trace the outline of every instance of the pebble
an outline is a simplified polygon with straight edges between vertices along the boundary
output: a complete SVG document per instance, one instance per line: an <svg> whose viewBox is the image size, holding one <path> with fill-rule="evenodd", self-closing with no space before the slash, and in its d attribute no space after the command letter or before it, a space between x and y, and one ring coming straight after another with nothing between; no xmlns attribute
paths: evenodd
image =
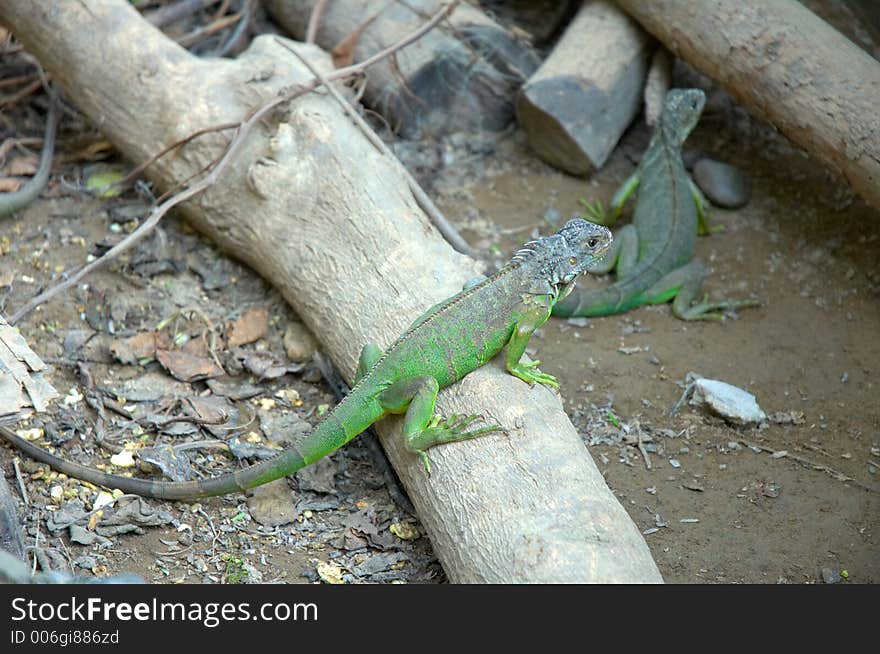
<svg viewBox="0 0 880 654"><path fill-rule="evenodd" d="M70 541L76 543L87 546L91 545L97 540L97 535L78 525L71 525L70 530Z"/></svg>
<svg viewBox="0 0 880 654"><path fill-rule="evenodd" d="M700 378L695 381L693 385L694 389L691 404L698 405L704 405L714 413L733 423L743 425L766 420L766 415L757 403L754 395L744 390L722 381Z"/></svg>
<svg viewBox="0 0 880 654"><path fill-rule="evenodd" d="M302 323L293 322L288 325L283 337L283 345L288 358L292 361L297 363L310 361L318 346L314 337Z"/></svg>
<svg viewBox="0 0 880 654"><path fill-rule="evenodd" d="M698 161L694 166L693 172L694 180L707 197L713 204L723 208L734 209L744 206L749 200L751 195L751 183L749 177L742 171L731 165L708 158L704 158Z"/></svg>
<svg viewBox="0 0 880 654"><path fill-rule="evenodd" d="M823 567L821 571L822 578L825 584L833 584L840 583L842 579L841 575L837 572L827 567Z"/></svg>

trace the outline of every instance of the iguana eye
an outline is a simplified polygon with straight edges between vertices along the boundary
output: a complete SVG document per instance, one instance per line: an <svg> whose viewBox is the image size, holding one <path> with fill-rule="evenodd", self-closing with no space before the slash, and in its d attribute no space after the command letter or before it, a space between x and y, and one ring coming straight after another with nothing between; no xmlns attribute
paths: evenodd
<svg viewBox="0 0 880 654"><path fill-rule="evenodd" d="M588 240L588 247L592 248L596 247L598 243L598 239L594 237Z"/></svg>
<svg viewBox="0 0 880 654"><path fill-rule="evenodd" d="M571 266L575 266L576 265L578 260L577 259L576 257L573 256L569 258L569 263Z"/></svg>

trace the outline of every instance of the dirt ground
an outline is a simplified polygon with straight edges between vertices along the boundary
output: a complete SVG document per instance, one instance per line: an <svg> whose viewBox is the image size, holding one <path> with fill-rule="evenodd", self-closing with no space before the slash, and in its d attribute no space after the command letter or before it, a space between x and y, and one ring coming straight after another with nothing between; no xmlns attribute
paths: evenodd
<svg viewBox="0 0 880 654"><path fill-rule="evenodd" d="M545 370L559 377L565 405L608 483L642 531L665 580L674 583L763 583L880 582L880 388L880 213L853 194L839 177L826 171L716 90L687 147L747 170L754 189L749 205L735 211L713 209L709 219L726 230L699 239L697 256L712 269L704 288L713 297L758 297L761 306L729 314L723 322L684 323L672 317L668 304L596 320L551 320L531 343ZM52 369L50 379L63 397L49 412L17 428L42 427L36 441L82 463L106 465L119 449L235 436L255 447L268 446L289 424L314 423L336 400L313 362L269 380L258 380L247 365L263 353L286 366L294 349L309 351L308 339L289 328L297 318L268 285L172 217L137 251L25 318L20 331ZM95 518L91 511L99 490L21 458L18 469L30 503L24 506L10 448L0 447L0 464L19 504L28 544L39 552L41 565L92 576L132 572L151 582L442 582L446 578L415 518L366 438L360 437L322 464L249 499L242 495L191 503L146 502L141 514L87 546L71 542L71 530L53 517L78 500L78 524L107 521L112 509ZM640 122L629 130L607 166L589 181L561 174L534 158L518 130L494 138L397 145L446 214L485 258L489 269L503 262L523 241L552 229L548 221L579 213L579 198L608 200L639 159L651 132ZM76 188L86 168L81 161L57 164L49 189L29 208L0 226L0 313L9 314L60 274L102 251L143 214L144 202L134 190L114 199L94 199ZM164 320L166 334L197 340L217 335L216 356L230 375L227 395L203 382L176 382L155 358L124 365L109 347L127 337L152 331ZM688 371L751 391L766 413L790 416L791 424L771 420L757 427L734 427L688 404L670 418ZM230 324L254 307L268 311L267 332L236 350L224 342ZM222 398L226 425L214 432L185 409L191 398ZM217 449L188 450L193 475L232 469L239 464ZM42 131L34 114L14 113L11 123L30 135ZM60 154L72 154L80 126L62 125ZM189 417L189 429L176 432L156 417ZM139 400L126 380L162 391ZM124 400L123 407L138 406L133 419L111 409Z"/></svg>

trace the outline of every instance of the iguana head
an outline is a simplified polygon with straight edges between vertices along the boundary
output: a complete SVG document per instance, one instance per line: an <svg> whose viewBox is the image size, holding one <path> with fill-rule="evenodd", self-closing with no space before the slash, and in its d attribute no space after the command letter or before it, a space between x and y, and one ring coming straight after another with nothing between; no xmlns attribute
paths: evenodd
<svg viewBox="0 0 880 654"><path fill-rule="evenodd" d="M560 257L554 268L551 283L568 285L598 261L611 245L612 241L612 233L608 228L588 221L582 218L572 218L557 234L565 244L561 247Z"/></svg>
<svg viewBox="0 0 880 654"><path fill-rule="evenodd" d="M685 140L697 123L704 107L706 98L704 92L699 89L672 89L667 93L662 114L659 120L658 128L663 134L666 142L679 147Z"/></svg>
<svg viewBox="0 0 880 654"><path fill-rule="evenodd" d="M612 235L608 228L580 218L572 218L555 234L543 237L528 243L514 256L512 261L528 267L528 281L531 294L551 294L560 299L570 291L576 278L594 264L611 247Z"/></svg>

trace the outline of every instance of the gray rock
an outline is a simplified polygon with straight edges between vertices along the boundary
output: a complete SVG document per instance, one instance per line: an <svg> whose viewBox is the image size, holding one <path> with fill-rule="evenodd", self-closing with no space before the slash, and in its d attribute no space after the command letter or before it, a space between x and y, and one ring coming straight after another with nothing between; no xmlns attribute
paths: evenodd
<svg viewBox="0 0 880 654"><path fill-rule="evenodd" d="M274 527L288 524L294 521L298 514L293 494L285 477L254 488L251 495L247 500L248 509L252 517L261 524L268 527Z"/></svg>
<svg viewBox="0 0 880 654"><path fill-rule="evenodd" d="M840 574L832 569L824 566L821 570L821 575L824 583L829 584L836 584L841 582L842 578Z"/></svg>
<svg viewBox="0 0 880 654"><path fill-rule="evenodd" d="M78 525L70 525L70 541L76 543L87 546L91 545L97 540L97 535Z"/></svg>
<svg viewBox="0 0 880 654"><path fill-rule="evenodd" d="M321 493L333 493L336 491L335 476L337 469L337 462L331 457L325 457L306 467L296 472L296 477L300 491L311 491Z"/></svg>
<svg viewBox="0 0 880 654"><path fill-rule="evenodd" d="M371 576L388 570L396 564L402 561L408 561L409 557L404 552L393 552L375 555L368 558L362 563L353 567L352 571L357 577Z"/></svg>
<svg viewBox="0 0 880 654"><path fill-rule="evenodd" d="M277 410L259 411L259 420L261 429L270 443L283 447L287 447L301 441L303 437L313 430L311 424L295 413L291 412L283 413Z"/></svg>
<svg viewBox="0 0 880 654"><path fill-rule="evenodd" d="M314 337L308 329L300 323L293 322L288 325L283 337L283 344L287 355L290 360L299 363L309 361L317 348L317 343Z"/></svg>
<svg viewBox="0 0 880 654"><path fill-rule="evenodd" d="M694 165L693 174L695 182L712 203L722 208L735 209L743 206L749 201L751 194L751 182L749 177L742 171L731 165L708 158L703 158Z"/></svg>
<svg viewBox="0 0 880 654"><path fill-rule="evenodd" d="M744 390L722 381L700 378L693 382L693 396L690 403L699 406L703 406L731 423L742 425L765 421L767 416L757 403L753 395Z"/></svg>

